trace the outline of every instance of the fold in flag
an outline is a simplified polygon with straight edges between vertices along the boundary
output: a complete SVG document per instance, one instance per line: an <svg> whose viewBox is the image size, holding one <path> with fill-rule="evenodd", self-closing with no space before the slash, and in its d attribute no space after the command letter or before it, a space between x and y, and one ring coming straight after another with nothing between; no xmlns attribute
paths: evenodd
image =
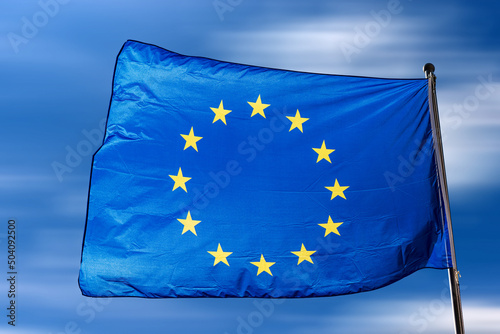
<svg viewBox="0 0 500 334"><path fill-rule="evenodd" d="M443 201L440 193L429 110L427 79L402 80L314 74L257 67L181 55L152 45L127 40L118 56L114 76L113 90L104 142L93 158L86 227L79 280L82 293L87 296L186 297L306 297L339 295L372 290L388 285L422 268L450 268L451 261Z"/></svg>

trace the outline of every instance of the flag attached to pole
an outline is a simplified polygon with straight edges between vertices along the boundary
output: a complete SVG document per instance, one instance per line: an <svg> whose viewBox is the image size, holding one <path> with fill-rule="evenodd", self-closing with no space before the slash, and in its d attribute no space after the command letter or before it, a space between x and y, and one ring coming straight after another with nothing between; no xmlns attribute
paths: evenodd
<svg viewBox="0 0 500 334"><path fill-rule="evenodd" d="M439 184L429 112L427 79L385 79L315 74L263 68L181 55L150 45L128 40L117 58L105 139L93 160L79 284L84 296L188 297L303 297L339 295L372 290L392 283L422 268L451 268L447 225Z"/></svg>

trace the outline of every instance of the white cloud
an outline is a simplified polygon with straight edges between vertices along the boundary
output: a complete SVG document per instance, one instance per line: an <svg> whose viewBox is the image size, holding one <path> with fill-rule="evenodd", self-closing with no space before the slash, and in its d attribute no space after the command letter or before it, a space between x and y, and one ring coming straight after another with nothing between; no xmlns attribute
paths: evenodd
<svg viewBox="0 0 500 334"><path fill-rule="evenodd" d="M464 318L465 326L466 330L472 333L498 333L500 330L500 307L496 306L485 306L479 303L472 305L466 305L464 308Z"/></svg>
<svg viewBox="0 0 500 334"><path fill-rule="evenodd" d="M366 333L395 334L415 334L419 333L432 334L445 334L452 333L454 328L452 311L449 299L436 298L431 300L414 300L410 301L394 300L381 301L377 300L366 302L361 305L347 304L343 311L334 311L329 314L316 315L312 314L277 314L276 320L288 324L295 329L292 333L345 333L362 334ZM497 333L500 326L500 306L486 305L480 301L474 301L465 305L463 309L466 332L473 333L490 334Z"/></svg>
<svg viewBox="0 0 500 334"><path fill-rule="evenodd" d="M339 58L339 51L335 46L341 41L349 39L349 35L347 21L335 20L328 24L315 23L298 24L271 29L248 31L223 31L213 34L207 43L207 47L211 53L217 53L226 60L236 62L269 67L316 72L326 72L334 68L340 62L343 66L344 60Z"/></svg>
<svg viewBox="0 0 500 334"><path fill-rule="evenodd" d="M486 98L477 99L477 89L482 86L480 79L468 84L453 88L448 88L438 93L444 147L449 183L460 186L500 184L500 178L498 172L500 165L500 93L500 85L497 78L493 77L495 84L489 87L490 91L482 87L481 93L489 93ZM490 74L484 74L479 77L487 78Z"/></svg>
<svg viewBox="0 0 500 334"><path fill-rule="evenodd" d="M422 32L425 26L420 18L407 18L403 21L394 16L386 26L378 25L379 30L367 36L365 27L376 26L378 22L371 16L333 16L319 19L314 17L308 22L304 22L281 25L272 25L253 30L233 31L224 30L214 33L207 42L207 47L211 52L218 54L226 60L255 65L314 72L350 75L385 77L423 77L422 67L424 63L418 59L427 52L425 46L428 42ZM351 55L345 48L350 46L356 49ZM408 64L419 63L415 68Z"/></svg>

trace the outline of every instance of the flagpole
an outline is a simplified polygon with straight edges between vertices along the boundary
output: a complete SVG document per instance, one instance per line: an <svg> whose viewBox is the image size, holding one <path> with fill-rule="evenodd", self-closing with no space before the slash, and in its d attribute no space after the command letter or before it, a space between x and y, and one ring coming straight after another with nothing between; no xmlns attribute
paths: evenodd
<svg viewBox="0 0 500 334"><path fill-rule="evenodd" d="M423 70L428 81L429 95L429 100L432 128L434 140L435 150L437 157L438 172L440 177L440 188L444 203L447 225L449 234L450 248L450 253L452 261L452 268L448 268L448 273L450 285L450 291L454 316L455 334L465 334L459 282L459 272L457 268L454 240L452 228L451 215L447 182L440 125L436 92L436 77L434 74L435 68L433 64L429 63L424 65Z"/></svg>

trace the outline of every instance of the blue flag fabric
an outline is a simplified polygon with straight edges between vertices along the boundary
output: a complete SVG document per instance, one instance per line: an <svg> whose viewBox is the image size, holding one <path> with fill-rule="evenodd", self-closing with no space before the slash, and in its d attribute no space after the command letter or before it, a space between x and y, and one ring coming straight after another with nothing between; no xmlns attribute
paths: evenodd
<svg viewBox="0 0 500 334"><path fill-rule="evenodd" d="M427 79L400 80L315 74L256 67L182 55L148 44L127 40L118 57L104 143L93 158L86 227L79 282L82 293L88 296L186 297L307 297L340 295L377 289L394 282L422 268L448 268L452 266L443 203L440 193L429 111Z"/></svg>

